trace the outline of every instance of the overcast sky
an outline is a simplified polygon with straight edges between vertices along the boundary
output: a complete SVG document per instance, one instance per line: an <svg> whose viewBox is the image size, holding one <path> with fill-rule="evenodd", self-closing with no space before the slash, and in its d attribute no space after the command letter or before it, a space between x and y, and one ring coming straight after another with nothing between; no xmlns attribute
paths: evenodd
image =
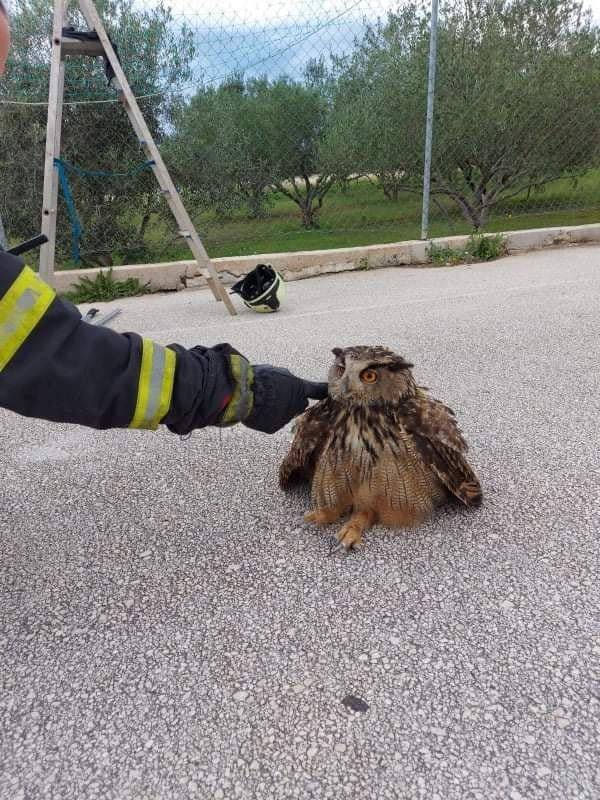
<svg viewBox="0 0 600 800"><path fill-rule="evenodd" d="M194 29L198 55L193 71L194 77L208 83L217 83L235 72L243 73L247 76L265 74L272 78L284 74L294 77L300 77L308 60L333 53L340 55L351 50L355 39L364 33L364 19L372 21L384 16L388 9L398 6L393 0L269 0L165 0L170 4L177 19L185 22ZM595 18L600 22L600 0L593 0L588 5L592 7ZM142 6L149 0L137 0Z"/></svg>
<svg viewBox="0 0 600 800"><path fill-rule="evenodd" d="M310 16L317 17L333 17L339 14L351 12L353 8L359 16L372 12L376 16L378 11L384 11L394 5L387 0L314 0L283 0L279 2L273 0L206 0L171 0L170 4L175 12L188 15L198 20L204 17L216 21L220 18L224 21L236 21L239 25L250 24L262 24L272 22L279 22L285 19L305 19ZM600 21L600 0L588 0L586 5L592 8L595 18Z"/></svg>
<svg viewBox="0 0 600 800"><path fill-rule="evenodd" d="M305 20L310 17L331 18L351 13L354 8L357 15L362 16L370 11L375 11L379 8L386 9L390 7L390 2L382 0L321 0L283 0L279 3L275 0L216 0L212 2L205 0L170 0L169 4L175 13L187 14L196 21L208 19L216 23L220 20L224 22L234 22L240 26L254 24L277 23L287 20Z"/></svg>

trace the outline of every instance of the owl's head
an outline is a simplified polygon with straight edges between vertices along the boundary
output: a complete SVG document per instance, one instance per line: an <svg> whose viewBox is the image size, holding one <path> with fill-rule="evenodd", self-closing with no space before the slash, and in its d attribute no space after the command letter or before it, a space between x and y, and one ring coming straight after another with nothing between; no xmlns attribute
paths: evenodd
<svg viewBox="0 0 600 800"><path fill-rule="evenodd" d="M329 394L336 400L364 405L396 404L416 394L416 386L411 370L412 364L406 361L403 357L384 347L378 346L358 346L343 348L333 348L335 360L328 374Z"/></svg>

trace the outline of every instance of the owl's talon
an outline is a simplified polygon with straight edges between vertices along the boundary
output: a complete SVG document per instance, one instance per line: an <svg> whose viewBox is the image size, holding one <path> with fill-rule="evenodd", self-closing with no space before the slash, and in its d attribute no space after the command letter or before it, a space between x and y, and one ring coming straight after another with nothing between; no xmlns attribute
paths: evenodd
<svg viewBox="0 0 600 800"><path fill-rule="evenodd" d="M331 556L341 551L343 551L347 553L349 549L343 541L334 540L330 545L329 556Z"/></svg>
<svg viewBox="0 0 600 800"><path fill-rule="evenodd" d="M303 515L306 522L313 523L317 525L326 525L330 524L338 519L341 513L336 509L320 509L307 512Z"/></svg>
<svg viewBox="0 0 600 800"><path fill-rule="evenodd" d="M332 552L337 552L342 548L348 551L351 549L359 549L362 545L362 533L371 526L375 520L375 514L372 510L364 511L355 512L347 523L341 528L336 537L339 544Z"/></svg>

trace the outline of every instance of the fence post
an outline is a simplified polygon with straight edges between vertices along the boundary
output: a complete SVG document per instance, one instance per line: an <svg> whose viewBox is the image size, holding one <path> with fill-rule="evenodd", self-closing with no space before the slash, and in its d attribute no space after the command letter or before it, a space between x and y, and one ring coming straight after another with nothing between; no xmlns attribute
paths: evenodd
<svg viewBox="0 0 600 800"><path fill-rule="evenodd" d="M422 215L421 228L421 240L428 239L429 227L429 216L431 173L434 97L435 91L435 80L437 49L438 0L432 0L430 30L430 40L428 74L427 104L424 163Z"/></svg>

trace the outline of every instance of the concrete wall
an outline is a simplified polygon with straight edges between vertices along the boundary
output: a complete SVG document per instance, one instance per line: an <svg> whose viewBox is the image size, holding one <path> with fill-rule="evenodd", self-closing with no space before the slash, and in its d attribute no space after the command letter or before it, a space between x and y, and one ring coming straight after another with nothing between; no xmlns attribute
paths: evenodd
<svg viewBox="0 0 600 800"><path fill-rule="evenodd" d="M398 266L426 266L430 242L416 240L396 243L349 248L266 254L214 259L214 263L225 283L232 283L259 263L270 263L288 280L302 279L317 275L359 269ZM175 290L206 285L194 260L183 261L117 267L113 268L113 277L120 280L135 277L142 283L149 282L151 291ZM600 242L600 223L577 226L534 229L504 233L509 254L559 245L577 244L585 242ZM101 270L95 269L57 271L53 282L58 292L64 292L76 284L81 276L93 277ZM460 249L465 247L469 237L465 235L431 240L436 246Z"/></svg>

